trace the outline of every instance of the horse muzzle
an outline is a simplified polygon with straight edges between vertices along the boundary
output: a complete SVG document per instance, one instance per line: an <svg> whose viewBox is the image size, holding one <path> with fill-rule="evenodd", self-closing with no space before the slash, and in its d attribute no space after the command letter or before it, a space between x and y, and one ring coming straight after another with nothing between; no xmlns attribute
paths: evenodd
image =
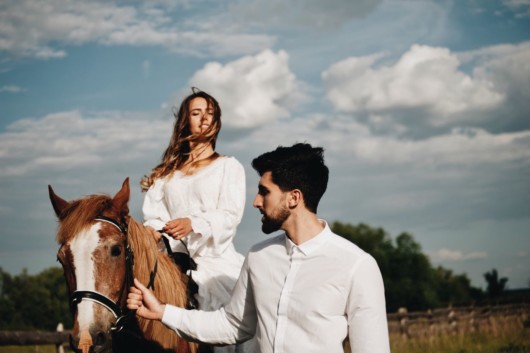
<svg viewBox="0 0 530 353"><path fill-rule="evenodd" d="M78 335L70 335L70 347L74 352L79 353L112 353L112 335L110 331L106 330L93 329L80 331Z"/></svg>

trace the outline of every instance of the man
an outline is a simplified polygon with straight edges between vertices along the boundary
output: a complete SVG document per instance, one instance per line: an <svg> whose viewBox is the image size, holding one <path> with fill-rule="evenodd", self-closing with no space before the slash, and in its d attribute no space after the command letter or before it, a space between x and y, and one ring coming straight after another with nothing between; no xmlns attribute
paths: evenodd
<svg viewBox="0 0 530 353"><path fill-rule="evenodd" d="M296 144L291 147L280 147L253 160L252 165L261 177L253 205L262 213L262 231L267 234L282 229L284 233L253 246L247 256L230 302L226 307L213 312L189 311L161 303L137 280L128 297L128 307L144 318L160 320L183 337L213 344L232 344L256 336L260 353L326 353L343 352L342 343L348 335L353 353L390 353L383 283L379 268L372 257L350 242L332 233L325 221L318 219L316 212L320 199L327 187L329 169L324 165L323 148L314 148L308 144Z"/></svg>

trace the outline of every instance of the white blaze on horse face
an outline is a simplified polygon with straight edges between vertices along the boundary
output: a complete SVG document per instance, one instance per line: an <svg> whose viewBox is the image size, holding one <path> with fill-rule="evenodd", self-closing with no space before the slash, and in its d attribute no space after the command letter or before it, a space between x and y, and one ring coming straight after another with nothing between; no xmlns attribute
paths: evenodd
<svg viewBox="0 0 530 353"><path fill-rule="evenodd" d="M102 225L98 223L74 237L70 244L70 247L72 252L77 286L76 290L91 291L95 291L95 268L93 254L99 243L99 231ZM94 322L94 307L95 303L89 300L82 300L77 307L77 319L80 330L88 329L91 323Z"/></svg>

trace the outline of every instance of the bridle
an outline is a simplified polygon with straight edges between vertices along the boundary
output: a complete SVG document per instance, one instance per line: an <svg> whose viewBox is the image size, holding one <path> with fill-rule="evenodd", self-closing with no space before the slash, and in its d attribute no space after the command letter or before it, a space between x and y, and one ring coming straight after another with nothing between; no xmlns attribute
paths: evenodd
<svg viewBox="0 0 530 353"><path fill-rule="evenodd" d="M70 306L72 313L75 313L78 304L85 300L92 301L104 307L112 313L116 319L115 323L111 328L111 332L121 332L124 328L127 322L132 316L132 312L126 309L124 311L120 305L121 298L124 298L124 292L133 285L134 277L133 268L134 270L134 255L128 241L128 228L126 222L119 222L111 218L99 215L93 220L108 223L116 227L124 236L125 264L125 284L122 288L117 302L115 302L103 294L96 291L89 291L85 290L79 291L74 291L70 296ZM149 288L154 288L154 281L157 271L158 260L150 274Z"/></svg>

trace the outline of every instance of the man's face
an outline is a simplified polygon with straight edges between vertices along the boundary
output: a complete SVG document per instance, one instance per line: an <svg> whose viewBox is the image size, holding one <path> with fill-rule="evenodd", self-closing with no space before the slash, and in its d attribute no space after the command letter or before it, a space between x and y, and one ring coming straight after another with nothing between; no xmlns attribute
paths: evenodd
<svg viewBox="0 0 530 353"><path fill-rule="evenodd" d="M288 193L282 192L278 186L272 180L271 172L265 172L259 181L258 192L254 200L253 206L258 209L263 216L262 219L262 230L265 234L269 234L280 229L291 213L287 203L287 199Z"/></svg>

